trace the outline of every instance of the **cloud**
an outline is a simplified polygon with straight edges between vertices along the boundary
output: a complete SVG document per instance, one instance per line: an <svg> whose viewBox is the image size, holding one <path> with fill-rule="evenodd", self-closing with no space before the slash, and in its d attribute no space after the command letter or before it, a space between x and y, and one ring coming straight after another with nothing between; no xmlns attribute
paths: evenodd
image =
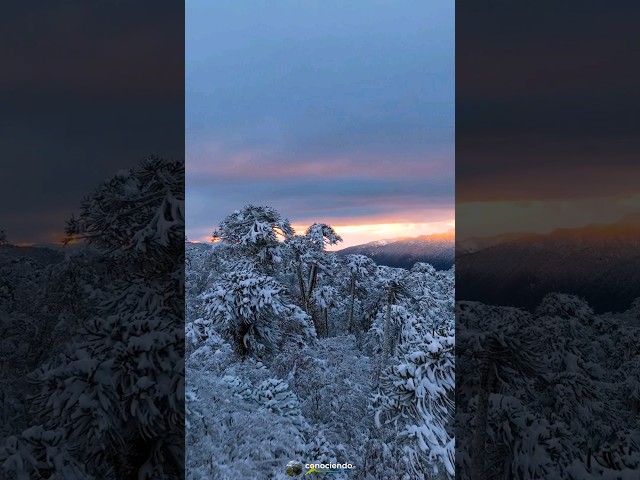
<svg viewBox="0 0 640 480"><path fill-rule="evenodd" d="M184 26L175 15L180 12L167 0L158 0L150 10L145 3L107 2L89 3L78 0L65 2L32 2L28 5L14 4L3 11L0 53L3 59L3 72L0 84L7 91L40 95L63 95L68 100L83 96L118 95L154 96L171 94L183 97Z"/></svg>
<svg viewBox="0 0 640 480"><path fill-rule="evenodd" d="M453 217L454 123L454 4L411 0L400 5L385 0L342 2L290 1L269 5L254 1L242 3L194 1L187 3L186 53L187 227L190 237L213 228L226 214L248 203L271 205L298 225L319 221L340 225L419 224L449 220Z"/></svg>
<svg viewBox="0 0 640 480"><path fill-rule="evenodd" d="M522 230L548 231L561 226L576 226L597 221L614 221L626 211L621 202L638 192L636 179L640 177L640 165L637 160L638 141L636 117L640 102L636 87L640 79L637 69L621 69L633 52L636 27L634 19L640 11L639 5L630 4L610 6L593 0L587 0L578 8L568 3L555 3L547 8L528 2L501 2L499 8L489 8L470 2L457 5L456 112L456 198L459 235L491 234Z"/></svg>
<svg viewBox="0 0 640 480"><path fill-rule="evenodd" d="M0 216L9 239L16 242L44 242L59 238L65 224L65 220L78 210L83 197L120 169L132 167L144 157L154 154L166 157L182 158L184 154L184 37L183 7L167 0L158 0L150 10L148 2L84 2L80 0L53 2L39 0L28 4L15 2L5 8L0 23L0 54L3 59L3 73L1 77L0 142L4 162L0 172L3 182Z"/></svg>
<svg viewBox="0 0 640 480"><path fill-rule="evenodd" d="M393 161L376 161L376 155L339 161L315 159L309 163L287 159L252 163L252 155L242 155L199 168L187 159L187 192L186 203L189 233L208 225L212 228L230 212L248 203L270 205L297 222L323 222L335 224L382 223L422 223L435 219L452 218L454 187L452 162L397 158Z"/></svg>
<svg viewBox="0 0 640 480"><path fill-rule="evenodd" d="M365 152L351 153L345 152L331 156L325 156L305 154L298 155L290 152L282 152L251 150L230 153L215 144L189 146L188 159L188 174L193 181L205 179L213 181L306 178L337 178L358 177L371 178L382 177L391 178L439 176L452 174L453 153L451 148L431 151L427 154L408 154L404 152Z"/></svg>

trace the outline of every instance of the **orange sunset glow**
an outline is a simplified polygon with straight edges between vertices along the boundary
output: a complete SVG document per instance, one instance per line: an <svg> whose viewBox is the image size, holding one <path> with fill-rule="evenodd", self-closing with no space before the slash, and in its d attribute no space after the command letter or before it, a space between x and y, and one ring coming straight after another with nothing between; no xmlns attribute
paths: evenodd
<svg viewBox="0 0 640 480"><path fill-rule="evenodd" d="M456 206L456 216L462 220L457 238L463 239L478 236L490 236L514 232L549 233L559 228L577 228L596 223L607 224L616 222L626 215L635 214L640 211L640 195L632 195L605 196L583 199L556 200L490 201L462 202Z"/></svg>
<svg viewBox="0 0 640 480"><path fill-rule="evenodd" d="M451 231L455 226L455 221L453 219L443 222L417 223L395 223L373 224L351 225L332 225L337 233L343 238L343 242L335 246L330 247L329 250L336 250L377 240L387 240L402 237L414 237L439 233L443 233ZM294 226L295 232L304 232L307 226Z"/></svg>
<svg viewBox="0 0 640 480"><path fill-rule="evenodd" d="M388 240L397 238L410 237L446 233L452 233L455 228L455 219L450 220L442 221L419 223L386 223L351 225L337 225L331 224L338 234L343 238L343 242L335 246L331 246L328 250L338 250L352 246L366 243L377 240ZM192 238L188 240L195 243L203 243L212 241L211 234L213 228L199 232ZM297 234L302 234L310 225L294 224L293 227Z"/></svg>

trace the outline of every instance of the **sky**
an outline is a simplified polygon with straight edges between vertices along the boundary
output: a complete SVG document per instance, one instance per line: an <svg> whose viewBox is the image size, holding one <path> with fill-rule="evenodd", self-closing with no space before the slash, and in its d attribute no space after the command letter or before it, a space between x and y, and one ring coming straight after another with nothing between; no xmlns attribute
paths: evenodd
<svg viewBox="0 0 640 480"><path fill-rule="evenodd" d="M640 12L638 4L613 4L587 0L579 5L568 2L555 2L544 8L535 2L508 2L497 0L491 4L464 2L457 3L456 76L456 233L458 238L516 232L546 233L562 227L579 227L595 223L613 223L628 214L640 211L640 163L637 158L640 142L636 115L640 108L640 71L629 68L628 58L635 58L637 30L636 19Z"/></svg>
<svg viewBox="0 0 640 480"><path fill-rule="evenodd" d="M82 200L102 182L120 170L134 166L144 157L153 154L181 159L184 154L184 26L182 7L169 0L128 2L87 2L80 0L57 2L39 0L32 2L5 2L0 9L0 56L3 60L0 82L0 156L0 225L11 243L23 245L61 242L66 220L79 211Z"/></svg>
<svg viewBox="0 0 640 480"><path fill-rule="evenodd" d="M345 240L340 247L381 239L448 231L454 228L454 87L454 2L446 1L335 0L223 1L189 0L186 4L186 215L188 239L206 241L220 221L228 214L249 203L273 206L300 231L315 221L331 224Z"/></svg>

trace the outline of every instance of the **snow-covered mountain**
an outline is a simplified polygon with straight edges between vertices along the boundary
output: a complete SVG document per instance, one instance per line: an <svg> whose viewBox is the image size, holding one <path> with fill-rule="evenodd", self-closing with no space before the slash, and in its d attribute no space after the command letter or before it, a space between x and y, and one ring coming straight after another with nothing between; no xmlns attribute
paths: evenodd
<svg viewBox="0 0 640 480"><path fill-rule="evenodd" d="M531 308L537 304L545 294L555 291L583 296L598 311L618 311L626 309L634 299L640 295L640 215L631 215L614 224L602 225L590 225L582 228L560 229L545 235L527 235L463 254L459 248L456 265L458 299L477 300L496 305L508 305Z"/></svg>
<svg viewBox="0 0 640 480"><path fill-rule="evenodd" d="M366 255L375 261L379 265L410 269L416 262L423 262L431 264L438 270L447 270L454 264L455 252L455 237L453 231L444 233L415 237L403 237L386 240L381 240L350 247L337 251L338 255L357 254Z"/></svg>

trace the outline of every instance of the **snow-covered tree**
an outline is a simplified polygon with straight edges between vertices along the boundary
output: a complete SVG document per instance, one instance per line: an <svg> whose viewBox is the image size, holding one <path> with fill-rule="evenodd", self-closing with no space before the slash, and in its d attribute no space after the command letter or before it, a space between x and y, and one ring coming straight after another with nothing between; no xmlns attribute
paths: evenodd
<svg viewBox="0 0 640 480"><path fill-rule="evenodd" d="M244 357L250 353L259 355L274 348L282 335L280 318L291 313L291 308L282 298L283 288L271 277L250 271L234 271L226 274L203 294L205 317L217 325L217 330L224 334L235 347L239 354Z"/></svg>
<svg viewBox="0 0 640 480"><path fill-rule="evenodd" d="M640 461L637 391L640 330L631 312L596 314L585 301L575 296L555 293L546 296L532 313L514 308L490 306L475 302L459 302L456 331L459 354L456 395L458 462L461 478L559 478L592 480L604 478L633 478Z"/></svg>
<svg viewBox="0 0 640 480"><path fill-rule="evenodd" d="M290 269L295 272L299 297L304 310L312 316L317 331L321 331L328 323L326 307L317 304L315 300L319 299L323 304L329 290L325 290L325 297L318 297L314 295L319 283L318 278L324 274L331 272L332 264L325 250L327 245L334 245L343 240L329 225L315 223L310 226L304 235L295 235L285 242L291 258ZM316 305L320 307L320 312L315 309Z"/></svg>
<svg viewBox="0 0 640 480"><path fill-rule="evenodd" d="M254 478L258 469L260 478L282 479L288 461L354 463L356 471L331 475L337 479L398 478L404 480L429 479L451 473L453 396L453 272L438 272L425 264L410 271L377 266L367 256L350 255L345 258L325 249L341 240L328 224L314 224L302 235L296 235L279 213L268 207L247 206L224 219L212 248L189 243L187 253L187 458L188 478ZM383 369L384 319L391 323L388 369ZM412 391L394 382L409 371L417 387ZM376 410L382 423L377 427L374 421ZM422 311L427 304L431 312Z"/></svg>
<svg viewBox="0 0 640 480"><path fill-rule="evenodd" d="M68 239L82 239L97 250L107 266L111 290L94 315L85 320L82 331L63 353L41 366L35 374L41 388L33 404L49 429L63 432L70 448L91 473L101 478L174 478L183 472L183 355L183 283L182 270L184 250L184 163L152 157L130 170L121 172L100 186L83 202L80 216L71 220L67 228Z"/></svg>
<svg viewBox="0 0 640 480"><path fill-rule="evenodd" d="M445 474L453 478L455 470L454 465L455 440L453 434L455 375L454 370L455 356L454 351L455 341L450 314L447 330L434 334L429 333L427 326L421 324L418 318L406 312L396 353L382 375L379 391L375 396L373 404L378 428L385 424L393 424L398 433L395 439L403 445L402 450L409 458L409 464L417 476Z"/></svg>
<svg viewBox="0 0 640 480"><path fill-rule="evenodd" d="M37 478L44 478L52 480L64 480L68 479L87 480L92 480L96 478L88 474L85 468L68 449L64 431L45 430L40 426L28 428L18 436L9 436L0 447L0 471L5 480L25 480Z"/></svg>
<svg viewBox="0 0 640 480"><path fill-rule="evenodd" d="M347 321L348 330L351 334L357 330L354 317L354 309L356 297L356 289L358 282L363 280L374 271L375 263L369 258L363 255L359 255L348 255L346 259L346 265L349 272L349 295L350 299L349 308L349 315Z"/></svg>
<svg viewBox="0 0 640 480"><path fill-rule="evenodd" d="M325 337L328 337L330 333L329 322L329 310L337 305L337 290L334 286L326 285L316 289L313 293L312 299L314 303L320 310L320 320L316 326L316 330L322 331Z"/></svg>
<svg viewBox="0 0 640 480"><path fill-rule="evenodd" d="M213 239L217 241L223 241L228 245L232 246L246 258L253 259L259 269L265 273L272 272L282 260L283 253L280 240L285 240L294 235L294 231L287 219L282 219L279 213L273 208L266 206L258 206L250 204L228 215L220 224L217 230L213 232Z"/></svg>

